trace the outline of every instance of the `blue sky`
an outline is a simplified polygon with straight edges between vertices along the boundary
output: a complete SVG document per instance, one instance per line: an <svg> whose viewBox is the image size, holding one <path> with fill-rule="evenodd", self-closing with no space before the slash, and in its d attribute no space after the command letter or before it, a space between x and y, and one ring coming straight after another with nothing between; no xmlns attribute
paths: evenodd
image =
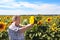
<svg viewBox="0 0 60 40"><path fill-rule="evenodd" d="M54 3L59 4L60 4L60 0L16 0L16 2L23 1L24 2L28 2L32 3L37 2L49 3L56 4Z"/></svg>
<svg viewBox="0 0 60 40"><path fill-rule="evenodd" d="M60 0L0 0L0 15L31 15L44 14L60 14Z"/></svg>

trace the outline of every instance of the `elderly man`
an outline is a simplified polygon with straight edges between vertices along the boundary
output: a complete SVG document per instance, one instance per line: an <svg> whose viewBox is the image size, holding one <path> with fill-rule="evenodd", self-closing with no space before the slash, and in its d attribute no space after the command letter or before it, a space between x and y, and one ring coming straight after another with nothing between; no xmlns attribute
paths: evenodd
<svg viewBox="0 0 60 40"><path fill-rule="evenodd" d="M12 19L13 23L9 26L8 30L9 38L9 40L24 40L24 33L27 29L32 28L33 24L29 24L25 26L22 27L18 24L20 24L20 16L13 16L13 21Z"/></svg>

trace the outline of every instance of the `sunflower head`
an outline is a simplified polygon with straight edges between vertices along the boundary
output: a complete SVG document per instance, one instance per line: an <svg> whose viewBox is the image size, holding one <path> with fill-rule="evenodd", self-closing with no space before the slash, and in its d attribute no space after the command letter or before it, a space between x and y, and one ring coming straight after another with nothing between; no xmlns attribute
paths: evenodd
<svg viewBox="0 0 60 40"><path fill-rule="evenodd" d="M52 18L50 18L52 17L48 18L47 17L46 22L51 22Z"/></svg>
<svg viewBox="0 0 60 40"><path fill-rule="evenodd" d="M30 16L29 21L30 24L34 24L34 19L35 17L34 16Z"/></svg>
<svg viewBox="0 0 60 40"><path fill-rule="evenodd" d="M50 29L53 31L57 32L58 28L56 27L51 27Z"/></svg>
<svg viewBox="0 0 60 40"><path fill-rule="evenodd" d="M50 27L51 30L56 32L58 29L56 26L56 23L52 23L54 24Z"/></svg>
<svg viewBox="0 0 60 40"><path fill-rule="evenodd" d="M39 25L43 24L42 23L42 20L41 20L36 23Z"/></svg>
<svg viewBox="0 0 60 40"><path fill-rule="evenodd" d="M0 31L4 31L6 26L6 24L2 22L0 22Z"/></svg>

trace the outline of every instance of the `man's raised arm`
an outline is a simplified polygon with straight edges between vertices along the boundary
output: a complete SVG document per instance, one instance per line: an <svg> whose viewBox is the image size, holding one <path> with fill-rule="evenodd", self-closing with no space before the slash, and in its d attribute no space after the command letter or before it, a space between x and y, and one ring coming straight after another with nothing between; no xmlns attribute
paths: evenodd
<svg viewBox="0 0 60 40"><path fill-rule="evenodd" d="M32 28L34 24L29 24L25 26L24 26L18 29L20 29L20 32L24 32L28 29Z"/></svg>

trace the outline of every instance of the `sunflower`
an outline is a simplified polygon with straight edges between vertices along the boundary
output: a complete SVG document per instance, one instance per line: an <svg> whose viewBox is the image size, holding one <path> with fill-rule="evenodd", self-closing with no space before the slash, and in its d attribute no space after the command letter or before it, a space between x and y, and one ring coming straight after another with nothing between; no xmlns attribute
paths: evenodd
<svg viewBox="0 0 60 40"><path fill-rule="evenodd" d="M55 22L50 28L51 30L56 32L58 29L56 26Z"/></svg>
<svg viewBox="0 0 60 40"><path fill-rule="evenodd" d="M57 32L58 28L57 30L57 27L52 27L51 30Z"/></svg>
<svg viewBox="0 0 60 40"><path fill-rule="evenodd" d="M0 22L0 31L4 31L6 26L6 24L2 22Z"/></svg>
<svg viewBox="0 0 60 40"><path fill-rule="evenodd" d="M51 22L52 21L52 17L50 17L46 19L46 22Z"/></svg>
<svg viewBox="0 0 60 40"><path fill-rule="evenodd" d="M34 24L34 19L35 17L34 16L30 16L29 21L30 24Z"/></svg>
<svg viewBox="0 0 60 40"><path fill-rule="evenodd" d="M42 20L41 20L36 23L39 25L43 24L42 23Z"/></svg>

